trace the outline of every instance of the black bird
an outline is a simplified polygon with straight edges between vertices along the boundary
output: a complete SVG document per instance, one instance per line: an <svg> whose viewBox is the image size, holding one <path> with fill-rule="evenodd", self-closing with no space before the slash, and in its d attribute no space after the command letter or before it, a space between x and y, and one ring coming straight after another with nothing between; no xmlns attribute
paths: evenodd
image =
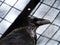
<svg viewBox="0 0 60 45"><path fill-rule="evenodd" d="M51 22L49 20L37 18L35 17L27 17L24 21L23 19L23 24L21 25L25 25L15 29L5 37L1 39L0 40L0 45L36 45L36 31L37 27L38 27L45 24L49 24Z"/></svg>

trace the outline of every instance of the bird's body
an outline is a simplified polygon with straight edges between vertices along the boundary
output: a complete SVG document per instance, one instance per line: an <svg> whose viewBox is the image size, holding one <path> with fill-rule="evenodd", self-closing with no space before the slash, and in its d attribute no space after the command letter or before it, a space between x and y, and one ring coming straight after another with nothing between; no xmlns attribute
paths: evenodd
<svg viewBox="0 0 60 45"><path fill-rule="evenodd" d="M35 18L35 16L32 20L29 16L28 18L21 22L23 22L22 25L24 26L21 26L15 29L5 37L1 39L0 40L0 45L35 45L36 43L36 31L37 27L41 25L50 23L50 21L43 19ZM18 23L18 22L17 21L17 23ZM25 24L25 22L26 22L26 23Z"/></svg>
<svg viewBox="0 0 60 45"><path fill-rule="evenodd" d="M27 28L29 27L25 26L27 27L18 28L13 31L4 38L0 40L0 45L34 45L34 41L33 38L31 38L29 34L28 35L27 30L31 30Z"/></svg>

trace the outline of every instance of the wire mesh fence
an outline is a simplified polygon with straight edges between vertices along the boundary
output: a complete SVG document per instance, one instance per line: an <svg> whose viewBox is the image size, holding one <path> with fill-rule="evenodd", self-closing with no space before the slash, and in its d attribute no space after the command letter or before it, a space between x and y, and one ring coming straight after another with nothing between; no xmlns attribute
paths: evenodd
<svg viewBox="0 0 60 45"><path fill-rule="evenodd" d="M52 23L53 24L42 25L44 26L39 26L36 31L37 37L37 45L60 45L60 19L59 21L60 17L60 0L41 0L31 13L30 15L40 18L42 18L50 20ZM12 1L6 0L0 0L0 38L4 33L10 26L19 15L23 10L26 5L27 5L30 0L24 0L25 1L21 0L10 0ZM25 2L27 1L27 3ZM22 5L22 6L21 7L21 5ZM22 7L23 7L23 8L22 9Z"/></svg>

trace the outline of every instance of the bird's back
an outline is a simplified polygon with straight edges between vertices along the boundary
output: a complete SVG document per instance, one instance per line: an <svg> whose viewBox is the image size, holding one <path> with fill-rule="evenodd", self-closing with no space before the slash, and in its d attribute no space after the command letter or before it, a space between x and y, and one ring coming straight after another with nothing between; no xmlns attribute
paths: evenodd
<svg viewBox="0 0 60 45"><path fill-rule="evenodd" d="M27 32L26 33L27 28L18 28L16 29L9 34L4 38L0 40L0 45L34 45L34 41L33 40Z"/></svg>

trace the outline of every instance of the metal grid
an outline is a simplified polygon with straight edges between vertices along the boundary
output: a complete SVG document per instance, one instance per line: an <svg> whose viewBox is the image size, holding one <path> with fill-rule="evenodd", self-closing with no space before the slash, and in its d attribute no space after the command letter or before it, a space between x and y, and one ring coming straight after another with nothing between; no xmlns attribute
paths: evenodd
<svg viewBox="0 0 60 45"><path fill-rule="evenodd" d="M38 17L38 18L44 18L44 19L47 19L50 20L52 22L52 24L47 24L47 25L39 26L36 31L37 32L37 45L60 45L60 22L59 19L60 19L60 0L41 0L41 2L38 3L38 5L35 8L30 15L32 15ZM0 36L2 36L2 35L14 21L16 19L21 12L21 11L23 11L24 7L28 4L29 0L24 0L23 2L22 0L11 0L10 2L9 0L0 0ZM23 4L22 6L23 6L23 8L21 8L20 4ZM26 1L28 2L26 3ZM25 6L24 4L26 4ZM22 3L21 3L22 2ZM19 3L20 3L20 4ZM20 6L20 7L19 6Z"/></svg>
<svg viewBox="0 0 60 45"><path fill-rule="evenodd" d="M37 30L36 32L37 32L37 36L38 36L37 39L38 41L37 41L37 45L60 45L60 21L59 20L60 19L60 5L59 5L60 3L59 2L60 2L60 0L44 0L38 9L36 10L36 12L34 13L34 16L40 17L39 18L44 18L50 20L52 22L52 24L47 24L47 25L40 26ZM42 13L42 14L41 13ZM41 15L40 15L41 14Z"/></svg>
<svg viewBox="0 0 60 45"><path fill-rule="evenodd" d="M1 37L0 35L1 38L2 34L4 34L4 33L14 21L19 15L23 10L30 0L23 0L25 1L21 0L13 0L15 1L9 0L0 0L0 33ZM17 4L23 4L21 6ZM27 1L27 2L26 3L26 1ZM25 5L24 6L24 4L25 4ZM22 9L22 7L23 7L23 8ZM20 9L19 10L19 8L20 8Z"/></svg>

